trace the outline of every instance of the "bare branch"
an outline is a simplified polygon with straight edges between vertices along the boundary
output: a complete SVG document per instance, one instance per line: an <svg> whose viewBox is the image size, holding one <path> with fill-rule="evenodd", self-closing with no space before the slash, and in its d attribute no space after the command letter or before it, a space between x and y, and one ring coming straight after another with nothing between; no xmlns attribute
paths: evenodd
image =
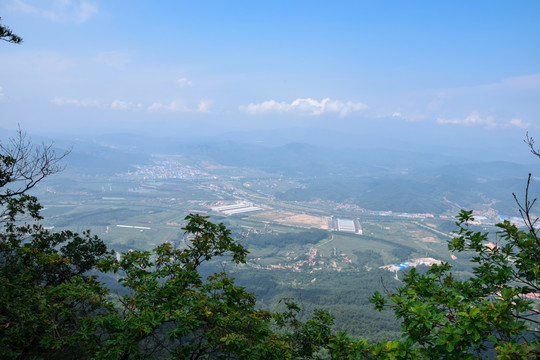
<svg viewBox="0 0 540 360"><path fill-rule="evenodd" d="M512 194L518 206L520 215L524 222L529 232L533 237L538 247L540 247L540 240L538 236L535 228L538 218L531 218L532 209L535 204L537 199L529 200L529 196L530 184L532 175L533 174L529 173L525 193L525 199L523 204L517 198L515 193ZM534 146L534 140L527 135L527 140L530 142L532 151L534 151L533 144Z"/></svg>
<svg viewBox="0 0 540 360"><path fill-rule="evenodd" d="M19 210L15 211L11 210L11 214L24 212L23 200L29 190L33 188L42 180L46 177L58 173L65 168L59 163L69 154L71 150L58 154L53 148L54 143L37 145L33 144L29 136L19 128L14 136L10 138L4 143L0 142L0 207L8 207L8 203L15 204L16 200L21 201L17 206ZM4 216L8 210L4 209L0 216Z"/></svg>
<svg viewBox="0 0 540 360"><path fill-rule="evenodd" d="M535 149L535 142L534 138L529 136L528 132L526 133L526 137L523 141L526 143L530 150L533 155L540 157L540 149Z"/></svg>

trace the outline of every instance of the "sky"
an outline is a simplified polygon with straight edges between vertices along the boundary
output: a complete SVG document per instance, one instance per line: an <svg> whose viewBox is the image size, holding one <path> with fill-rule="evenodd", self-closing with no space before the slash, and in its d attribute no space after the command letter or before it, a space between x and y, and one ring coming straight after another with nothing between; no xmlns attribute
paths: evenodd
<svg viewBox="0 0 540 360"><path fill-rule="evenodd" d="M1 22L25 40L20 46L0 41L0 129L13 129L19 126L29 131L51 134L99 134L121 132L172 136L191 133L212 134L235 131L259 131L281 129L320 129L358 135L358 139L375 136L393 141L406 139L415 144L458 144L497 147L521 147L526 132L540 137L540 20L540 1L261 1L3 0L0 4Z"/></svg>

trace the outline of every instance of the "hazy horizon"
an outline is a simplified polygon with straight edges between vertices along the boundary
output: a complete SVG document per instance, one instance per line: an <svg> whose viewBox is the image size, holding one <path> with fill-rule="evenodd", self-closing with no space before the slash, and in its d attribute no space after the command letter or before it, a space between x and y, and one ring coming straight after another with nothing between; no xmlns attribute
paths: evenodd
<svg viewBox="0 0 540 360"><path fill-rule="evenodd" d="M436 3L424 1L379 3L347 1L337 3L315 2L221 2L217 1L153 3L136 2L9 0L0 5L1 22L25 40L21 45L0 43L0 129L14 130L19 124L26 131L51 137L100 136L118 133L170 138L237 139L267 143L304 142L317 144L401 148L407 151L438 151L488 159L519 160L528 152L522 141L527 130L533 137L540 133L538 116L540 93L540 50L535 44L540 34L540 25L536 18L540 3L528 0L518 5L500 1ZM329 144L324 144L327 132Z"/></svg>

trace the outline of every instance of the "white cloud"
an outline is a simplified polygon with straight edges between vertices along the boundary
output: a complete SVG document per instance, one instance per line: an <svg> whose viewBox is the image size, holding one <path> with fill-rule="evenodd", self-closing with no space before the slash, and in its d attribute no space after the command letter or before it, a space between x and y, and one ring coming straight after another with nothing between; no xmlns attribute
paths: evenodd
<svg viewBox="0 0 540 360"><path fill-rule="evenodd" d="M0 99L2 99L5 95L3 91L3 89L0 85Z"/></svg>
<svg viewBox="0 0 540 360"><path fill-rule="evenodd" d="M505 128L516 127L522 129L526 129L531 127L534 125L532 123L523 121L522 119L514 118L505 123L503 122L496 122L494 116L481 117L478 112L472 112L470 115L463 119L446 119L438 118L437 121L440 124L449 124L469 126L483 126L487 128Z"/></svg>
<svg viewBox="0 0 540 360"><path fill-rule="evenodd" d="M142 104L134 104L132 103L119 100L114 100L111 104L111 109L116 110L128 110L137 111L142 109Z"/></svg>
<svg viewBox="0 0 540 360"><path fill-rule="evenodd" d="M90 98L80 99L68 98L60 97L56 97L51 100L52 104L61 105L71 105L83 107L98 107L99 103L95 100Z"/></svg>
<svg viewBox="0 0 540 360"><path fill-rule="evenodd" d="M511 119L507 124L508 127L516 127L522 129L527 129L532 127L532 125L530 122L526 122L520 119L514 118L515 119Z"/></svg>
<svg viewBox="0 0 540 360"><path fill-rule="evenodd" d="M179 100L174 100L168 105L163 107L167 110L177 112L189 112L189 110L185 105L183 101Z"/></svg>
<svg viewBox="0 0 540 360"><path fill-rule="evenodd" d="M177 80L178 86L181 88L187 86L192 86L193 84L193 82L192 81L187 79L187 78L184 77Z"/></svg>
<svg viewBox="0 0 540 360"><path fill-rule="evenodd" d="M210 102L211 101L203 99L204 100L200 100L198 106L195 108L191 108L187 107L183 101L179 100L174 100L167 104L158 103L158 102L154 103L147 108L148 111L160 111L183 112L209 112Z"/></svg>
<svg viewBox="0 0 540 360"><path fill-rule="evenodd" d="M159 111L163 109L163 105L160 103L154 103L148 107L147 110L150 111Z"/></svg>
<svg viewBox="0 0 540 360"><path fill-rule="evenodd" d="M397 112L394 112L392 115L392 117L402 117L401 113Z"/></svg>
<svg viewBox="0 0 540 360"><path fill-rule="evenodd" d="M196 111L204 113L209 112L210 104L211 106L211 101L204 99L202 100L200 100Z"/></svg>
<svg viewBox="0 0 540 360"><path fill-rule="evenodd" d="M12 11L20 12L28 14L35 14L55 22L73 22L82 23L87 21L98 12L98 7L95 2L84 0L54 0L44 1L12 0L8 7Z"/></svg>
<svg viewBox="0 0 540 360"><path fill-rule="evenodd" d="M448 119L438 118L437 121L440 124L446 124L463 125L468 126L479 125L483 125L488 128L493 128L498 126L493 117L494 116L489 116L482 118L478 112L472 112L470 115L463 119Z"/></svg>
<svg viewBox="0 0 540 360"><path fill-rule="evenodd" d="M111 109L120 110L129 110L129 104L126 102L118 100L114 100L111 105Z"/></svg>
<svg viewBox="0 0 540 360"><path fill-rule="evenodd" d="M302 99L298 98L290 103L284 102L278 102L274 100L270 100L257 104L241 105L239 109L253 115L274 112L282 113L285 112L298 112L310 115L321 115L325 113L337 113L341 116L345 116L352 112L355 112L367 109L367 105L350 101L344 102L337 100L332 101L328 98L319 101L309 98Z"/></svg>

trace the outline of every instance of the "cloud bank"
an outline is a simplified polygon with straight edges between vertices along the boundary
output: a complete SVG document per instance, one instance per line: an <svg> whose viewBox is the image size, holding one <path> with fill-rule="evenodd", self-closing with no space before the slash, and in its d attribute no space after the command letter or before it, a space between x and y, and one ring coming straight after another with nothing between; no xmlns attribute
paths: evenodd
<svg viewBox="0 0 540 360"><path fill-rule="evenodd" d="M506 124L510 127L516 127L522 129L528 129L532 127L536 127L531 123L530 122L526 122L520 119L515 118L513 119L512 119Z"/></svg>
<svg viewBox="0 0 540 360"><path fill-rule="evenodd" d="M143 103L134 103L117 99L112 101L109 105L102 106L97 100L90 98L81 99L61 97L59 96L50 100L50 102L56 105L61 106L94 107L100 107L104 109L108 109L123 111L140 111L144 109ZM156 102L146 107L146 111L153 112L161 112L166 111L173 112L196 113L209 113L211 102L206 99L201 99L196 107L189 107L181 100L174 100L167 104ZM3 95L1 86L0 89L0 100Z"/></svg>
<svg viewBox="0 0 540 360"><path fill-rule="evenodd" d="M202 99L196 108L191 108L185 105L183 101L179 100L174 100L167 104L158 103L158 102L154 103L147 108L148 111L160 111L183 112L194 112L205 113L209 111L210 105L210 101Z"/></svg>
<svg viewBox="0 0 540 360"><path fill-rule="evenodd" d="M60 97L56 97L51 100L52 104L61 105L72 105L82 107L98 107L99 105L98 101L95 100L90 98L80 99L68 98Z"/></svg>
<svg viewBox="0 0 540 360"><path fill-rule="evenodd" d="M504 122L497 122L493 116L489 116L483 117L477 112L472 112L470 115L462 119L448 119L438 118L437 121L440 124L447 124L469 126L482 126L489 129L500 128L507 128L514 127L522 129L527 129L533 126L533 124L529 122L526 122L520 119L514 118L508 121Z"/></svg>
<svg viewBox="0 0 540 360"><path fill-rule="evenodd" d="M111 109L116 110L126 110L137 111L142 109L142 104L132 104L134 103L118 100L114 100L111 104Z"/></svg>
<svg viewBox="0 0 540 360"><path fill-rule="evenodd" d="M357 102L357 103L349 101L345 102L337 100L331 100L330 98L326 98L320 101L310 98L298 98L290 103L284 102L278 102L274 100L270 100L257 104L243 105L239 107L240 110L252 115L271 113L283 113L294 112L317 116L328 113L336 113L341 116L345 116L353 112L356 112L367 109L367 105Z"/></svg>

